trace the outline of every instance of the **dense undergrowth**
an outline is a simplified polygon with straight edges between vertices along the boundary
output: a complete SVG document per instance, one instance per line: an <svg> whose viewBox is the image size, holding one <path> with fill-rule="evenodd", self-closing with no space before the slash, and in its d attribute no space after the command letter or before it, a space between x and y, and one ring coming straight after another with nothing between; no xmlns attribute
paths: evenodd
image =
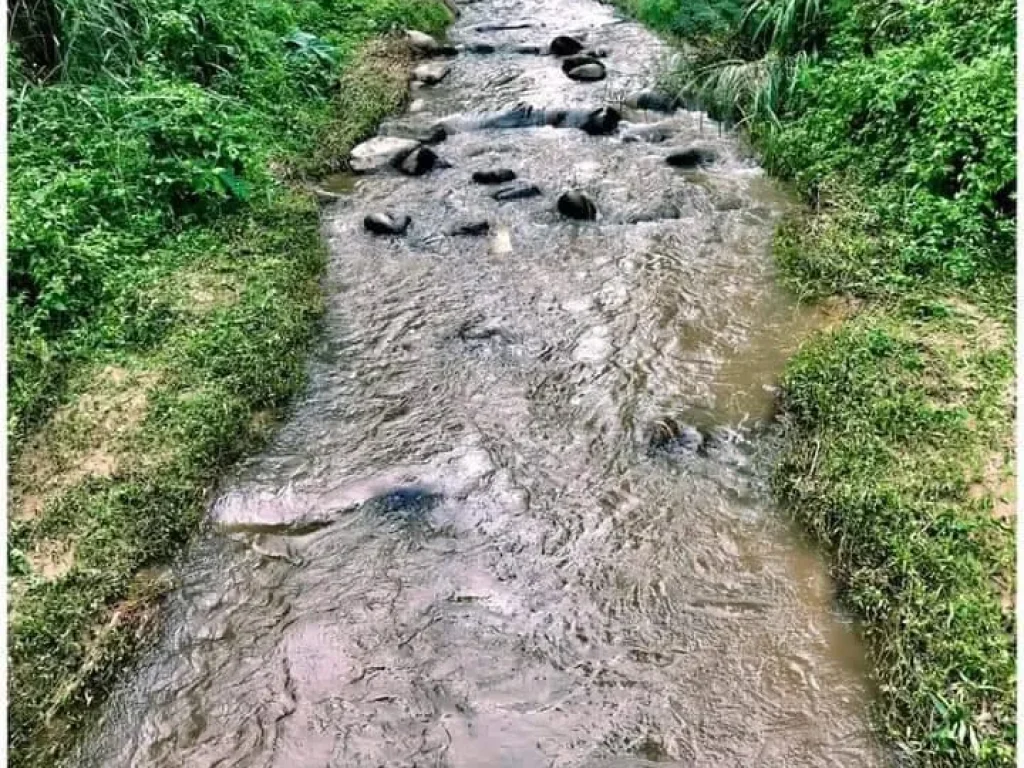
<svg viewBox="0 0 1024 768"><path fill-rule="evenodd" d="M266 437L270 423L303 384L305 357L321 309L319 279L324 263L316 201L294 181L335 168L349 147L406 98L407 62L400 45L370 42L400 25L438 32L449 19L442 4L396 0L134 0L126 1L42 0L17 6L9 55L8 430L13 457L9 509L9 744L11 766L49 765L61 756L152 624L154 597L166 588L159 571L187 542L200 520L203 500L223 467Z"/></svg>
<svg viewBox="0 0 1024 768"><path fill-rule="evenodd" d="M1015 753L1014 543L1013 538L1014 311L1016 200L1015 4L1010 0L697 0L616 0L625 10L684 43L684 64L665 81L715 116L741 126L771 173L792 180L810 204L806 213L786 221L776 236L776 254L784 278L802 298L845 297L845 305L859 308L846 323L811 340L789 364L782 381L787 444L775 477L779 497L829 549L844 601L861 618L880 691L877 713L882 731L894 750L924 765L1012 766Z"/></svg>

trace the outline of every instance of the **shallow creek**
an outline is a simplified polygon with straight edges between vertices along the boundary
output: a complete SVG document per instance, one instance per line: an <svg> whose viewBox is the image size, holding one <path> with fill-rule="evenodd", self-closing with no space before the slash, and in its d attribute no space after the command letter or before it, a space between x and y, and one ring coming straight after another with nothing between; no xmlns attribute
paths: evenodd
<svg viewBox="0 0 1024 768"><path fill-rule="evenodd" d="M456 132L433 148L450 166L413 178L389 171L359 177L324 214L331 259L325 283L328 311L308 390L269 448L240 467L211 509L214 530L180 567L161 636L121 684L77 761L86 766L389 766L870 766L884 764L866 721L871 696L857 633L837 610L826 570L770 503L764 484L772 450L772 384L795 345L818 321L775 287L769 250L773 222L791 203L741 151L736 139L697 112L623 112L629 122L659 122L670 136L663 142L623 141L629 127L598 137L572 128L540 127ZM482 0L464 6L449 41L508 44L508 52L457 55L442 83L418 89L409 122L506 109L519 102L547 108L597 108L654 83L668 53L651 34L592 0ZM608 78L591 84L567 79L556 57L511 51L513 44L542 44L567 32L607 51ZM470 173L503 166L542 191L537 197L499 202ZM703 429L704 445L651 446L651 426L668 418ZM598 221L571 221L555 212L556 197L569 187L585 191L598 205ZM365 214L387 208L412 216L404 236L374 236L362 227ZM667 153L696 142L715 152L711 166L684 171L665 163ZM484 236L445 236L447 226L484 219L491 227ZM516 29L477 29L500 21Z"/></svg>

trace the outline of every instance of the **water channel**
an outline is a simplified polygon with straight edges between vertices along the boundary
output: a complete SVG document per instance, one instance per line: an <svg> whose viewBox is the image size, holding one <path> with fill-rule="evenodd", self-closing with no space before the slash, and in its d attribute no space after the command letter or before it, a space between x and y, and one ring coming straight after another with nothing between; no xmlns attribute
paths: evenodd
<svg viewBox="0 0 1024 768"><path fill-rule="evenodd" d="M871 696L858 635L838 610L822 559L801 542L763 487L772 449L773 384L788 354L817 321L776 287L769 250L773 224L791 202L744 153L736 139L697 112L624 112L629 122L658 122L669 136L663 142L625 141L626 126L607 136L551 126L453 133L433 149L451 165L414 178L388 171L361 177L324 215L331 256L325 284L328 309L307 392L268 449L239 467L210 511L216 529L181 565L161 636L119 687L77 760L85 766L482 767L541 766L870 766L884 764L867 722ZM650 33L593 0L482 0L464 5L449 40L507 44L506 52L458 55L441 84L416 90L414 121L475 114L524 102L539 108L597 108L654 83L669 51ZM607 79L589 84L568 79L554 56L514 52L513 44L544 44L563 32L584 36L588 47L606 49ZM470 173L502 166L542 191L537 197L499 202ZM702 428L705 445L652 450L651 427L670 419ZM559 192L579 188L597 202L597 222L568 221L554 210ZM376 237L362 228L366 213L389 209L409 214L413 223L402 237ZM698 142L717 156L705 169L681 170L665 163L666 153ZM487 236L446 236L453 222L488 220Z"/></svg>

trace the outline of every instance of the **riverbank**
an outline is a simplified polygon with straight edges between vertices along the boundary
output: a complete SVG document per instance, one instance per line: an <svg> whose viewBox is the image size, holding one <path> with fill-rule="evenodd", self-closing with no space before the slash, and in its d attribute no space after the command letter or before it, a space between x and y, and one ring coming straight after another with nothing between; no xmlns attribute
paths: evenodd
<svg viewBox="0 0 1024 768"><path fill-rule="evenodd" d="M815 337L790 361L781 384L786 443L774 482L780 500L828 550L843 602L861 619L879 691L876 720L894 749L929 765L1013 765L1015 752L1014 396L1015 170L1014 7L1007 2L848 6L763 0L754 3L621 0L620 6L651 26L686 43L684 63L664 84L706 105L714 116L740 124L771 174L793 181L810 205L804 214L789 219L777 233L775 251L783 278L802 299L835 301L844 308L843 321Z"/></svg>
<svg viewBox="0 0 1024 768"><path fill-rule="evenodd" d="M366 1L338 9L331 2L235 4L211 0L188 9L145 3L71 7L61 21L40 17L18 19L9 64L10 185L8 430L10 450L8 613L11 766L50 765L64 755L118 675L156 626L158 597L171 587L165 567L188 543L201 523L204 503L224 468L262 443L304 381L307 355L321 311L320 277L325 263L317 202L306 181L338 168L349 149L407 97L409 54L388 32L404 25L436 33L451 19L443 4ZM46 45L47 34L61 39L61 48Z"/></svg>

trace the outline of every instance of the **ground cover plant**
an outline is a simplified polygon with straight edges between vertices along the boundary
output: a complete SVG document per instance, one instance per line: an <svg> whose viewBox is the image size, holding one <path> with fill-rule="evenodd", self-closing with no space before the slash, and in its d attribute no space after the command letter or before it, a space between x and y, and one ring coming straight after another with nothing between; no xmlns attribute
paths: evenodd
<svg viewBox="0 0 1024 768"><path fill-rule="evenodd" d="M619 0L624 9L681 43L683 64L664 84L744 132L770 172L791 182L809 206L780 227L774 248L782 277L802 299L833 301L846 308L845 321L817 335L790 361L782 381L782 416L787 438L774 481L779 499L829 551L843 601L861 620L879 691L876 719L891 749L923 765L1012 766L1015 757L1014 476L1014 312L1016 197L1015 5L1007 0L869 0L700 0Z"/></svg>
<svg viewBox="0 0 1024 768"><path fill-rule="evenodd" d="M49 765L63 757L120 670L155 627L157 597L169 587L165 567L197 531L204 503L223 468L266 438L274 421L304 384L305 359L321 309L320 278L324 265L317 204L307 180L341 167L346 151L406 98L408 55L391 33L404 25L438 33L450 18L441 3L399 0L39 0L11 5L9 53L8 428L10 456L8 612L11 766Z"/></svg>

